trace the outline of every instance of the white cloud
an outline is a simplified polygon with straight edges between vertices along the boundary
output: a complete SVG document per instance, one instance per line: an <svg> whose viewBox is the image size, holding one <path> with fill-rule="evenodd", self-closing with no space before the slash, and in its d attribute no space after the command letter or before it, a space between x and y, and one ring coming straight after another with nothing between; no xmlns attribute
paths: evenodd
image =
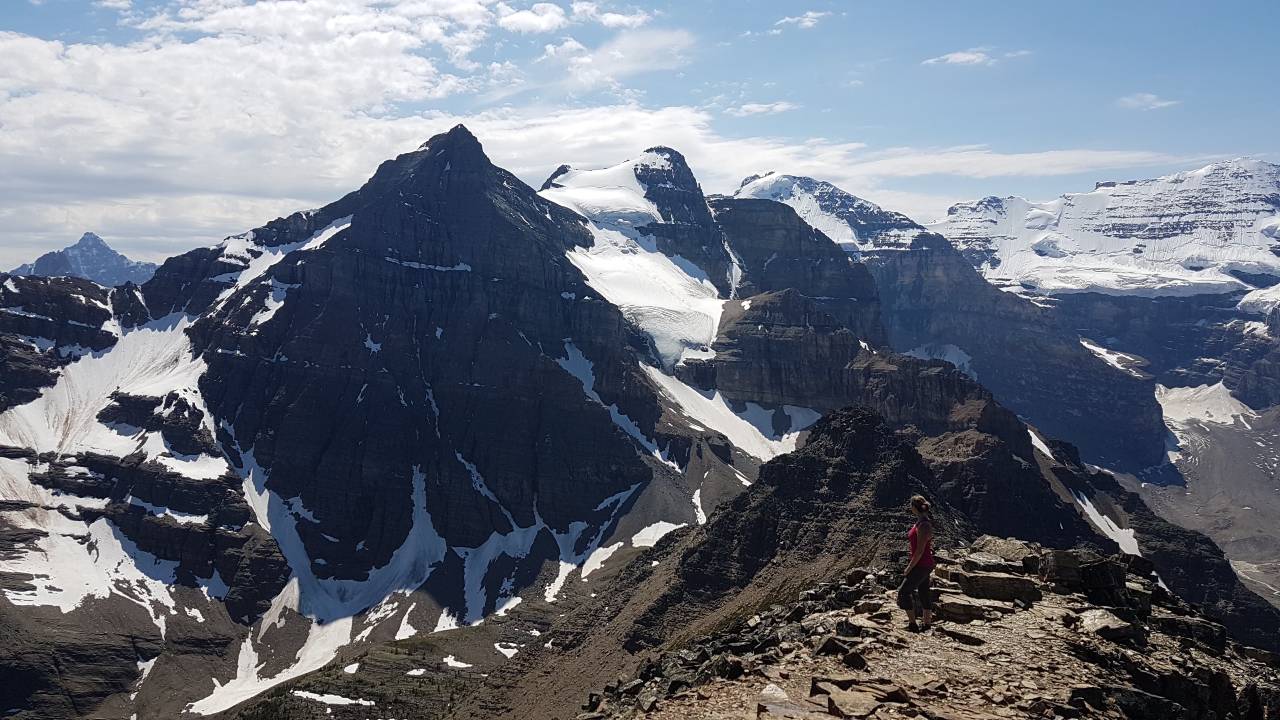
<svg viewBox="0 0 1280 720"><path fill-rule="evenodd" d="M996 59L990 55L988 48L972 48L967 50L958 51L927 59L921 63L927 65L940 64L965 65L995 65Z"/></svg>
<svg viewBox="0 0 1280 720"><path fill-rule="evenodd" d="M774 23L779 28L789 25L793 25L801 29L811 29L817 25L821 19L832 14L824 11L820 12L810 10L798 16L784 17ZM774 35L781 30L775 30Z"/></svg>
<svg viewBox="0 0 1280 720"><path fill-rule="evenodd" d="M828 179L872 200L926 219L956 198L883 190L885 181L932 174L975 177L1054 175L1171 162L1167 156L1144 152L1073 150L1008 154L981 147L930 149L904 148L874 153L861 143L816 138L800 140L763 136L727 137L715 129L711 112L689 107L646 108L635 103L581 108L508 108L469 115L434 113L396 117L294 113L301 121L264 134L261 122L282 123L263 107L259 118L252 107L237 107L207 118L210 126L195 125L181 113L138 112L137 117L109 117L84 109L65 131L45 116L19 129L11 143L6 137L0 162L14 170L0 178L0 266L16 265L33 257L33 244L47 249L67 244L86 230L96 230L126 253L153 260L261 224L274 217L332 201L364 182L381 160L415 148L428 137L462 121L477 135L492 159L535 186L561 162L590 167L612 164L651 145L666 144L684 152L707 192L730 192L744 176L769 168ZM198 131L199 138L179 143L185 133Z"/></svg>
<svg viewBox="0 0 1280 720"><path fill-rule="evenodd" d="M520 33L542 33L551 32L562 28L569 24L569 18L561 6L551 3L542 2L533 4L529 9L517 11L505 3L499 2L496 7L498 15L498 25L507 30Z"/></svg>
<svg viewBox="0 0 1280 720"><path fill-rule="evenodd" d="M586 54L588 51L586 47L575 39L571 37L566 37L558 44L548 44L544 45L544 52L537 60L538 62L546 60L564 59L575 56Z"/></svg>
<svg viewBox="0 0 1280 720"><path fill-rule="evenodd" d="M788 101L778 101L769 103L746 103L736 107L727 109L726 112L731 115L738 117L744 117L754 115L768 115L780 113L798 109L799 106Z"/></svg>
<svg viewBox="0 0 1280 720"><path fill-rule="evenodd" d="M1162 98L1155 94L1145 93L1137 93L1120 98L1116 101L1119 106L1126 109L1142 110L1147 111L1161 109L1176 105L1181 102L1177 100L1170 100Z"/></svg>
<svg viewBox="0 0 1280 720"><path fill-rule="evenodd" d="M131 0L95 0L94 4L98 7L111 10L126 11L130 10L132 6Z"/></svg>
<svg viewBox="0 0 1280 720"><path fill-rule="evenodd" d="M928 65L944 64L953 65L984 66L991 66L1003 60L1013 59L1030 56L1032 51L1023 49L999 53L988 47L977 47L950 53L924 60L921 64Z"/></svg>
<svg viewBox="0 0 1280 720"><path fill-rule="evenodd" d="M625 28L634 29L647 23L651 18L650 14L642 10L636 10L626 13L601 10L596 2L577 1L571 4L572 13L575 20L587 20L596 22L607 28Z"/></svg>
<svg viewBox="0 0 1280 720"><path fill-rule="evenodd" d="M326 0L245 4L237 0L175 0L162 12L133 10L148 39L127 45L71 44L0 31L0 226L0 268L11 267L94 229L130 255L153 260L245 230L292 211L326 204L360 185L381 162L462 121L476 133L493 159L535 185L560 163L610 165L651 145L668 144L685 152L708 192L731 192L743 176L768 168L820 177L906 212L939 204L939 196L885 191L895 178L942 174L966 177L1062 174L1171 161L1154 153L1061 150L1008 155L988 148L904 148L875 152L859 143L822 138L727 137L715 128L718 111L688 107L647 107L637 102L579 107L559 107L552 92L540 96L539 104L463 115L421 110L440 98L521 84L576 93L605 89L625 97L624 80L647 72L677 69L690 61L697 39L686 31L648 27L620 32L593 49L569 37L544 47L544 62L518 65L497 57L482 64L468 59L500 20L494 7L478 0ZM788 103L745 103L741 88L723 103L742 113L788 110ZM445 53L462 72L429 56Z"/></svg>

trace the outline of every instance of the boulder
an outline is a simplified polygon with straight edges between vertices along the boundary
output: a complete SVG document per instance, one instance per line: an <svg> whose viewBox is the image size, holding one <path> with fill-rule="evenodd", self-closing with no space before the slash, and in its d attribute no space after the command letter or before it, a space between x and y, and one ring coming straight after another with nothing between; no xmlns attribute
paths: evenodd
<svg viewBox="0 0 1280 720"><path fill-rule="evenodd" d="M1218 652L1225 651L1227 642L1227 635L1225 627L1217 623L1201 618L1186 616L1162 615L1150 617L1148 621L1152 628L1161 632L1200 643Z"/></svg>
<svg viewBox="0 0 1280 720"><path fill-rule="evenodd" d="M982 535L971 546L974 551L996 556L1007 562L1022 566L1028 572L1037 572L1039 568L1040 554L1040 549L1037 545L1013 538L1001 538L988 535Z"/></svg>
<svg viewBox="0 0 1280 720"><path fill-rule="evenodd" d="M762 690L757 699L755 716L758 720L771 719L806 720L829 719L829 715L815 711L792 700L782 688L775 684L771 683Z"/></svg>

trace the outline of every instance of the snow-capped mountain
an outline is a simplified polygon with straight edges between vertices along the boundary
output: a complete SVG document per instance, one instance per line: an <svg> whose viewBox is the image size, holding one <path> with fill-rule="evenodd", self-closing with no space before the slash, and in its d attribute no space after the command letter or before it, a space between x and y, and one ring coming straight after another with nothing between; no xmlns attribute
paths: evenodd
<svg viewBox="0 0 1280 720"><path fill-rule="evenodd" d="M1252 159L1237 159L1149 180L1098 183L1094 191L1068 194L1050 202L1034 203L1021 198L989 198L952 207L946 219L930 228L945 235L993 284L1053 308L1054 314L1088 340L1088 346L1107 359L1130 357L1165 387L1208 387L1221 382L1239 398L1258 410L1280 403L1280 383L1274 371L1276 344L1272 333L1273 315L1280 293L1280 165Z"/></svg>
<svg viewBox="0 0 1280 720"><path fill-rule="evenodd" d="M459 126L380 166L364 186L324 207L296 214L167 260L143 286L108 289L80 279L0 276L0 625L9 641L0 648L0 705L41 717L281 714L278 703L315 701L292 691L254 704L259 694L322 671L360 674L366 653L385 643L431 653L430 667L397 674L449 684L450 673L476 665L475 684L516 655L556 651L558 638L533 639L645 562L630 563L680 527L697 527L755 483L761 465L804 444L809 427L832 410L864 404L887 424L879 434L978 532L1017 534L1053 545L1145 543L1173 589L1192 594L1225 621L1267 632L1280 617L1221 573L1208 583L1176 571L1182 546L1155 520L1124 536L1128 508L1101 524L1059 487L1070 481L1092 489L1066 445L1050 445L977 381L945 361L891 352L887 339L904 328L942 347L950 323L974 333L983 308L956 303L952 316L878 291L874 273L784 203L754 197L706 199L681 154L659 147L609 169L559 169L538 193L487 159L477 138ZM1049 333L1017 336L1052 368L1079 365L1070 383L1102 378L1107 402L1132 411L1124 383L1141 381ZM948 264L894 265L910 298L964 286ZM451 709L453 690L424 695L411 716ZM750 538L741 549L713 548L748 565L766 538ZM975 352L969 373L1004 375ZM897 257L941 257L946 244ZM1034 305L991 289L1020 313Z"/></svg>
<svg viewBox="0 0 1280 720"><path fill-rule="evenodd" d="M846 192L828 182L805 177L769 172L744 179L733 197L775 200L789 205L812 226L825 234L850 253L873 252L908 248L923 228L902 214L885 210L870 202Z"/></svg>
<svg viewBox="0 0 1280 720"><path fill-rule="evenodd" d="M131 260L114 250L99 236L88 231L74 244L63 249L44 254L32 263L22 265L11 271L11 275L29 275L49 277L68 276L87 279L107 287L122 285L127 282L142 284L151 278L157 266L153 263Z"/></svg>
<svg viewBox="0 0 1280 720"><path fill-rule="evenodd" d="M1267 291L1280 277L1280 165L1257 160L1239 159L1149 180L1098 183L1093 192L1069 193L1049 202L1032 202L1018 197L986 199L952 206L944 220L929 227L952 241L991 282L1003 288L1025 293L1049 295L1084 292L1147 296L1190 295L1253 291L1243 300L1261 310L1275 301Z"/></svg>

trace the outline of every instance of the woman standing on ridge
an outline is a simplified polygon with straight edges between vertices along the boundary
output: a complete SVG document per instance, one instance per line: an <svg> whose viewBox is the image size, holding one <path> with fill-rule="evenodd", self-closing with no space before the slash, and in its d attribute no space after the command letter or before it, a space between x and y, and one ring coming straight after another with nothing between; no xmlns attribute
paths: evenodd
<svg viewBox="0 0 1280 720"><path fill-rule="evenodd" d="M918 518L908 533L910 557L905 576L898 590L897 603L900 608L907 611L909 620L908 630L929 629L932 621L932 602L930 578L935 562L932 545L933 533L930 504L922 495L914 495L910 501L910 511ZM916 606L917 602L922 612L922 625L918 626L916 622L917 613Z"/></svg>

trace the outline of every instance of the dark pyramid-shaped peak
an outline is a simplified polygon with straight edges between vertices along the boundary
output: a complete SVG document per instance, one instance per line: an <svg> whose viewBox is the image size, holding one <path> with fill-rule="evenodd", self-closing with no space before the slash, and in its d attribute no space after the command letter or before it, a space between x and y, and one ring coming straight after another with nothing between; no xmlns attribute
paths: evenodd
<svg viewBox="0 0 1280 720"><path fill-rule="evenodd" d="M469 166L481 163L488 165L489 161L480 142L464 125L460 124L443 133L436 135L431 138L419 148L419 152L425 152L434 157L444 158L453 165L463 164Z"/></svg>
<svg viewBox="0 0 1280 720"><path fill-rule="evenodd" d="M419 150L433 149L437 150L447 147L460 147L473 146L476 150L483 152L478 139L462 124L458 124L446 132L435 135L419 146Z"/></svg>
<svg viewBox="0 0 1280 720"><path fill-rule="evenodd" d="M82 248L110 249L106 242L99 236L92 232L85 232L73 247Z"/></svg>
<svg viewBox="0 0 1280 720"><path fill-rule="evenodd" d="M445 190L465 194L486 186L501 184L500 175L507 174L491 163L478 139L464 125L457 125L446 132L435 135L412 152L403 154L380 165L370 180L354 196L363 204L379 197L389 197L388 193L413 189L414 194L437 194ZM343 200L325 209L335 209L339 216L349 214L348 209L336 210L337 206L345 205Z"/></svg>

